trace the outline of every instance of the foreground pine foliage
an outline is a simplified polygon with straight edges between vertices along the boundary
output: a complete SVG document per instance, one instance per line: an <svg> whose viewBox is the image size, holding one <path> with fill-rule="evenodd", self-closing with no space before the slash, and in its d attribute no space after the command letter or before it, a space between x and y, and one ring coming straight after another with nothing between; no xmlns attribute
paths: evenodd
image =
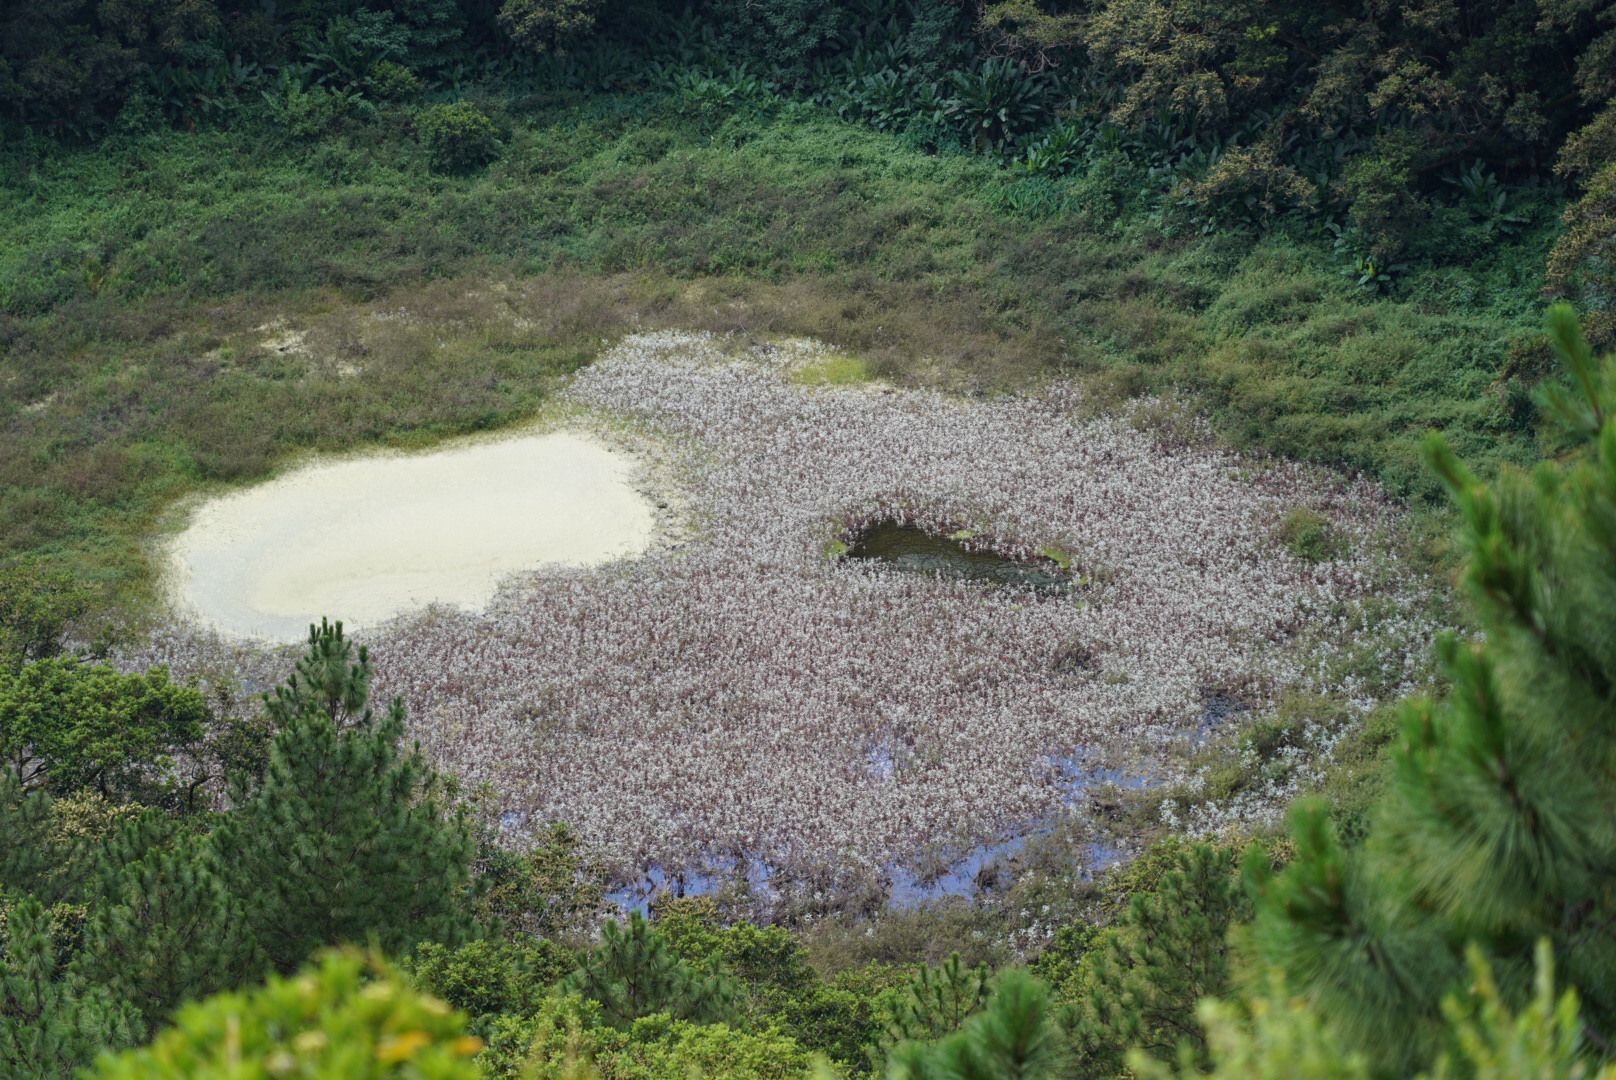
<svg viewBox="0 0 1616 1080"><path fill-rule="evenodd" d="M1535 943L1545 941L1556 966L1581 1000L1581 1035L1594 1048L1608 1048L1616 1021L1616 874L1616 705L1616 417L1616 360L1595 361L1569 309L1557 307L1550 318L1553 339L1571 375L1571 388L1544 397L1582 446L1570 460L1482 484L1436 440L1430 451L1462 514L1468 564L1462 581L1482 632L1472 640L1447 639L1440 649L1453 689L1441 702L1414 700L1405 707L1392 779L1363 850L1343 851L1329 831L1322 806L1304 805L1295 816L1296 861L1272 880L1257 861L1248 868L1259 899L1250 944L1262 966L1283 969L1292 988L1319 1011L1340 1041L1384 1070L1408 1069L1433 1059L1444 1037L1443 996L1465 976L1464 944L1471 941L1491 968L1504 1001L1523 1001L1531 985Z"/></svg>

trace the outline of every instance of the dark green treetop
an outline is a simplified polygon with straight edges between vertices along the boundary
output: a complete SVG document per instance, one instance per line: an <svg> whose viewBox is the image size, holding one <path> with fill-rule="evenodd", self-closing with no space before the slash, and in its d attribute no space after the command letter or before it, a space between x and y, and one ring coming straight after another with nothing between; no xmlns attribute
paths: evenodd
<svg viewBox="0 0 1616 1080"><path fill-rule="evenodd" d="M213 834L221 865L271 965L290 972L322 946L375 940L386 952L400 954L424 939L454 944L471 933L467 906L473 845L466 815L446 808L446 786L415 748L404 747L405 715L401 701L394 700L379 718L367 707L371 668L367 655L342 637L340 624L311 629L310 647L287 684L265 699L278 727L262 782L250 791L236 790L239 806Z"/></svg>
<svg viewBox="0 0 1616 1080"><path fill-rule="evenodd" d="M625 929L613 921L603 924L600 944L580 958L578 969L562 984L565 989L600 1003L603 1019L615 1026L628 1027L637 1019L664 1012L674 1019L707 1023L728 1019L736 992L734 982L714 965L701 970L685 962L669 948L666 940L639 911L632 911Z"/></svg>
<svg viewBox="0 0 1616 1080"><path fill-rule="evenodd" d="M0 1076L23 1078L67 1078L77 1067L88 1065L103 1048L129 1046L140 1032L138 1017L104 988L85 981L78 973L60 970L49 917L40 901L29 898L7 912L0 958Z"/></svg>
<svg viewBox="0 0 1616 1080"><path fill-rule="evenodd" d="M239 901L228 892L208 836L187 828L162 811L148 809L126 820L105 842L99 860L83 944L75 963L90 983L106 988L118 1000L136 1007L151 1025L166 1019L180 1003L226 988L247 971L256 971L254 942Z"/></svg>

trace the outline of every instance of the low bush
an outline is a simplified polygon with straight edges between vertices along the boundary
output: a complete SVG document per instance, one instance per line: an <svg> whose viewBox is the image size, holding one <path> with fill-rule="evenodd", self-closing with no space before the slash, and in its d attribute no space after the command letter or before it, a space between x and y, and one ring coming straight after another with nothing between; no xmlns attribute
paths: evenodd
<svg viewBox="0 0 1616 1080"><path fill-rule="evenodd" d="M492 121L472 103L462 102L431 106L418 113L415 119L416 131L434 169L447 173L464 173L480 168L496 158L501 150L498 135Z"/></svg>
<svg viewBox="0 0 1616 1080"><path fill-rule="evenodd" d="M249 990L222 994L180 1010L173 1028L160 1034L148 1047L103 1059L87 1074L99 1080L218 1080L235 1077L292 1075L330 1080L369 1080L389 1077L473 1080L483 1075L475 1059L483 1041L464 1032L464 1017L435 999L417 993L382 963L353 953L330 953L303 971L287 978L271 977L267 985Z"/></svg>

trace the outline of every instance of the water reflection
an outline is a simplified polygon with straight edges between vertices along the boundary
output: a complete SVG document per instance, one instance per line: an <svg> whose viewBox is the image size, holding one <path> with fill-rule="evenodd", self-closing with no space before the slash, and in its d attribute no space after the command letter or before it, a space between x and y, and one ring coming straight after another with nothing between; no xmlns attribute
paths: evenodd
<svg viewBox="0 0 1616 1080"><path fill-rule="evenodd" d="M873 526L858 536L849 546L846 558L879 561L905 572L924 573L1004 587L1030 589L1045 596L1063 594L1072 588L1071 574L1050 560L1018 561L991 552L970 550L961 541L929 533L917 526L885 522Z"/></svg>

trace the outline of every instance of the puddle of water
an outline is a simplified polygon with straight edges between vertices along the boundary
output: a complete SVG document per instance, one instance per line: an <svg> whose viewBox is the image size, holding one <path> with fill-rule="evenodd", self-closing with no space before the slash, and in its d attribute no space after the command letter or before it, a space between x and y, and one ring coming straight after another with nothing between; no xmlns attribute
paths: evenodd
<svg viewBox="0 0 1616 1080"><path fill-rule="evenodd" d="M672 872L653 866L639 880L607 893L606 899L626 912L636 911L648 915L649 900L659 892L678 896L700 896L714 893L736 878L737 860L727 859L710 871L687 870ZM748 860L745 865L744 873L754 895L767 895L771 873L767 865L757 860Z"/></svg>
<svg viewBox="0 0 1616 1080"><path fill-rule="evenodd" d="M936 874L925 878L910 867L890 863L885 867L890 881L888 909L900 910L949 897L970 898L976 895L980 873L998 859L1012 857L1022 850L1030 838L1046 834L1052 825L1034 822L1012 836L971 848ZM742 861L730 857L714 860L709 868L673 870L651 866L639 879L607 893L607 899L625 911L647 913L650 899L660 892L683 896L712 895L743 874L754 898L775 897L769 864L753 856ZM1057 772L1068 804L1079 801L1089 789L1101 786L1140 790L1155 782L1149 774L1096 766L1079 751L1069 756L1048 758L1049 766ZM1126 860L1127 851L1100 841L1089 841L1082 845L1086 863L1085 876L1095 875ZM883 743L866 748L867 769L874 778L890 777L894 768L892 745Z"/></svg>
<svg viewBox="0 0 1616 1080"><path fill-rule="evenodd" d="M1121 848L1096 841L1092 841L1084 845L1088 861L1088 869L1087 876L1091 877L1121 863L1126 857L1126 852Z"/></svg>
<svg viewBox="0 0 1616 1080"><path fill-rule="evenodd" d="M1045 561L1018 561L989 552L970 550L960 541L928 533L918 526L884 522L868 528L850 544L846 558L879 561L906 572L931 574L1003 587L1030 589L1041 594L1054 595L1068 591L1071 586L1070 576L1054 563Z"/></svg>
<svg viewBox="0 0 1616 1080"><path fill-rule="evenodd" d="M970 897L974 895L981 870L997 859L1014 855L1024 847L1029 836L1021 835L993 844L983 845L970 851L964 858L950 864L945 872L923 883L911 869L895 866L889 868L892 881L889 906L895 908L907 907L946 897Z"/></svg>
<svg viewBox="0 0 1616 1080"><path fill-rule="evenodd" d="M1207 737L1226 722L1250 711L1251 706L1242 700L1224 692L1218 691L1203 695L1201 712L1197 720L1196 727L1191 736L1192 745L1199 747Z"/></svg>
<svg viewBox="0 0 1616 1080"><path fill-rule="evenodd" d="M1021 852L1030 838L1048 833L1047 825L972 848L937 874L924 879L911 868L889 863L886 869L890 882L887 909L898 911L950 897L969 899L976 895L981 872L1001 858L1010 858ZM676 896L712 895L736 880L741 869L753 897L766 900L778 898L771 884L772 869L760 859L747 859L744 864L732 858L717 860L711 869L671 871L653 865L640 878L607 893L606 899L626 912L637 911L648 916L650 900L660 892ZM1095 840L1081 845L1086 858L1085 876L1091 876L1125 860L1125 851Z"/></svg>
<svg viewBox="0 0 1616 1080"><path fill-rule="evenodd" d="M1065 794L1065 801L1070 804L1080 799L1093 787L1114 787L1137 790L1150 786L1153 781L1148 773L1130 773L1119 769L1095 766L1079 755L1064 757L1052 757L1048 759L1051 767L1055 770Z"/></svg>

